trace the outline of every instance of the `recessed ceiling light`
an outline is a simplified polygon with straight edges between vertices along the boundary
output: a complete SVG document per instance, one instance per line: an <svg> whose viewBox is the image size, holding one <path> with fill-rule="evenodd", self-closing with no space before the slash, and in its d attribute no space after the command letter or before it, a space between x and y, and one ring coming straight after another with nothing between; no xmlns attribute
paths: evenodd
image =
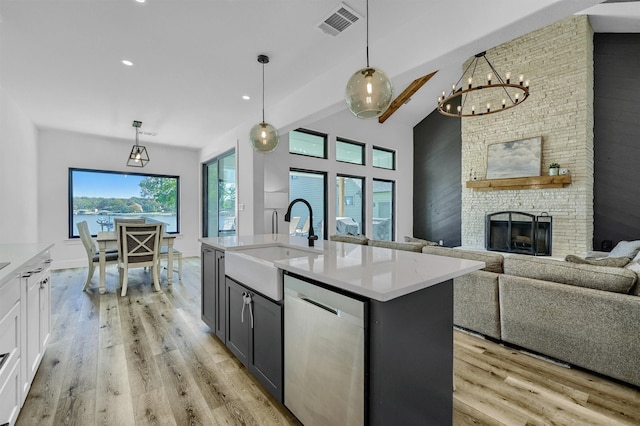
<svg viewBox="0 0 640 426"><path fill-rule="evenodd" d="M146 0L136 0L136 2L141 3L145 3Z"/></svg>
<svg viewBox="0 0 640 426"><path fill-rule="evenodd" d="M250 96L246 95L243 95L242 98L244 100L250 100Z"/></svg>
<svg viewBox="0 0 640 426"><path fill-rule="evenodd" d="M124 59L120 62L123 62L121 63L127 66L133 66L133 62L129 60Z"/></svg>

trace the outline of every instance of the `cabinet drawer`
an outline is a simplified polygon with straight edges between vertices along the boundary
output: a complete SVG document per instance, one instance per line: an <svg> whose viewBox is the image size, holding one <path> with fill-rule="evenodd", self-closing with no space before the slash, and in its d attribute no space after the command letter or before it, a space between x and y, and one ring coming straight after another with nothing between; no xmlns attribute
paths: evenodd
<svg viewBox="0 0 640 426"><path fill-rule="evenodd" d="M5 359L4 364L0 372L1 373L13 359L19 355L20 331L20 302L14 304L13 308L2 318L0 318L0 354L9 354L7 359Z"/></svg>
<svg viewBox="0 0 640 426"><path fill-rule="evenodd" d="M13 279L4 285L0 287L0 322L5 316L19 300L20 296L20 279Z"/></svg>
<svg viewBox="0 0 640 426"><path fill-rule="evenodd" d="M5 423L14 424L17 418L21 404L20 397L20 358L14 358L9 364L5 364L2 370L7 372L0 374L0 425Z"/></svg>

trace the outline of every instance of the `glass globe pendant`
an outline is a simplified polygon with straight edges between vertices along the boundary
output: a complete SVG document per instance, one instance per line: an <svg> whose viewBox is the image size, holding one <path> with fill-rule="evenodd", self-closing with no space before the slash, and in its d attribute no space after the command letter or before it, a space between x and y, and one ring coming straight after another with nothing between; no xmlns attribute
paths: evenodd
<svg viewBox="0 0 640 426"><path fill-rule="evenodd" d="M357 117L363 119L377 118L384 113L391 103L393 98L393 87L391 81L382 70L371 67L366 67L355 72L348 82L345 91L345 100L350 111Z"/></svg>
<svg viewBox="0 0 640 426"><path fill-rule="evenodd" d="M367 0L366 5L366 67L355 72L349 80L345 90L345 101L349 110L357 117L363 119L377 118L385 112L393 100L393 86L391 81L383 71L374 67L369 67L369 2Z"/></svg>
<svg viewBox="0 0 640 426"><path fill-rule="evenodd" d="M264 64L269 63L269 57L265 55L258 55L257 61L263 65L262 74L262 87L263 91L262 96L262 121L251 128L249 136L251 145L256 152L267 153L273 152L277 148L279 141L279 136L276 128L270 124L265 122L264 117Z"/></svg>
<svg viewBox="0 0 640 426"><path fill-rule="evenodd" d="M273 151L277 148L279 140L279 136L276 128L270 124L265 122L261 122L253 126L250 132L250 143L255 151L265 153L269 153Z"/></svg>

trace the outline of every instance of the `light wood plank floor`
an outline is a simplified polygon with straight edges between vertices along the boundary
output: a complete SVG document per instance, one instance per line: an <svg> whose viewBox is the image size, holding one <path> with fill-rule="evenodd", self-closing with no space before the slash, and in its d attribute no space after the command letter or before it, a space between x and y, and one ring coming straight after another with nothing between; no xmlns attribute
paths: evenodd
<svg viewBox="0 0 640 426"><path fill-rule="evenodd" d="M200 258L184 258L184 282L174 282L173 286L162 283L163 293L154 293L148 274L141 269L132 273L128 294L124 299L116 294L117 274L115 267L108 267L107 294L100 296L97 290L97 275L89 292L81 292L87 269L69 269L52 272L52 318L53 330L48 348L18 420L17 425L116 425L298 425L294 417L262 389L200 319ZM578 370L565 368L455 330L455 362L454 425L640 425L640 391Z"/></svg>

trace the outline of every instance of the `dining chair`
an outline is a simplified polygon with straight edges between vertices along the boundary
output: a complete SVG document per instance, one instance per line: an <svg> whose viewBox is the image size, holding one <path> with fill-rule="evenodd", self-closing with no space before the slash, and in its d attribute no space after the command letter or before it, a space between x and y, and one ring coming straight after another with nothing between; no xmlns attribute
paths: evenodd
<svg viewBox="0 0 640 426"><path fill-rule="evenodd" d="M144 218L114 218L114 230L117 230L119 224L142 224L146 223L146 219Z"/></svg>
<svg viewBox="0 0 640 426"><path fill-rule="evenodd" d="M99 265L99 252L95 242L91 236L87 221L82 221L77 223L80 238L86 251L88 260L88 274L83 290L84 292L88 287L92 278L97 265ZM106 263L115 263L118 259L118 253L117 249L110 249L105 254Z"/></svg>
<svg viewBox="0 0 640 426"><path fill-rule="evenodd" d="M179 281L182 281L182 252L174 247L172 250L173 252L174 265L177 259L178 270L174 269L171 273L177 272L178 274ZM163 245L160 250L160 259L166 259L168 263L168 246ZM167 269L167 274L169 274L168 267L169 266L165 266L164 269Z"/></svg>
<svg viewBox="0 0 640 426"><path fill-rule="evenodd" d="M289 233L290 235L294 235L296 232L297 227L301 218L299 217L292 217L289 226Z"/></svg>
<svg viewBox="0 0 640 426"><path fill-rule="evenodd" d="M122 289L121 296L126 296L128 285L128 274L130 268L150 267L153 282L156 291L160 291L158 266L160 247L160 242L162 237L163 223L142 224L132 223L124 224L119 224L116 230L119 257L118 261L120 282Z"/></svg>

